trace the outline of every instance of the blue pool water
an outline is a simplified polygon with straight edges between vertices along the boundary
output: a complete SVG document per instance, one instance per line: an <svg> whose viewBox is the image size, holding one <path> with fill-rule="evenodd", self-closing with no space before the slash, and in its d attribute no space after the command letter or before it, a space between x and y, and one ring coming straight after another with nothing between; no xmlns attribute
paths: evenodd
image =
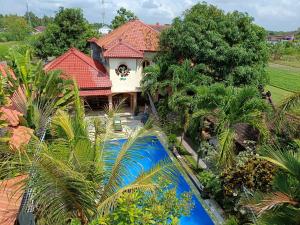
<svg viewBox="0 0 300 225"><path fill-rule="evenodd" d="M142 141L138 141L138 145L134 146L142 155L147 157L140 157L136 160L142 165L144 170L146 171L153 167L155 164L161 160L170 158L168 154L160 142L156 137L145 137ZM212 225L214 224L209 216L198 200L194 194L192 197L192 199L195 205L191 212L190 216L187 217L183 216L180 220L180 225ZM181 194L183 192L188 192L192 190L189 185L184 178L181 173L177 170L176 172L178 177L178 183L177 194ZM126 139L121 139L114 141L114 145L110 145L109 149L112 154L117 154L121 147L126 141ZM129 183L133 181L142 169L142 167L134 167L136 168L129 167L131 174L127 176L125 182Z"/></svg>

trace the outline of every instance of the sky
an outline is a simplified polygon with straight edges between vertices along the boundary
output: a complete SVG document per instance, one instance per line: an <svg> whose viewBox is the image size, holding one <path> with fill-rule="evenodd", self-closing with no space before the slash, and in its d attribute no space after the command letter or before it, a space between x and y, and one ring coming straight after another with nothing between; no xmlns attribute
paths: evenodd
<svg viewBox="0 0 300 225"><path fill-rule="evenodd" d="M171 23L173 18L182 15L183 11L199 1L195 0L104 0L104 11L101 3L103 0L0 0L0 14L14 14L23 15L26 11L26 1L29 1L29 10L34 12L38 16L48 15L49 16L54 16L59 7L74 7L82 9L86 18L91 22L102 22L102 12L105 11L105 22L109 24L115 15L118 8L124 7L134 12L144 22L153 24L159 22L160 24ZM254 18L255 23L259 24L268 30L279 31L290 31L298 29L300 26L300 0L206 0L206 2L217 6L227 12L236 10L247 13Z"/></svg>

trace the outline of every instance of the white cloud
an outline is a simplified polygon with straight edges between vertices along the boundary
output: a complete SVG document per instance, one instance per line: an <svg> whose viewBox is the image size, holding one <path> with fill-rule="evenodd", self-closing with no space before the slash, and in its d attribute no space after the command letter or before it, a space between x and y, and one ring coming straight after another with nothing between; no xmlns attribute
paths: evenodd
<svg viewBox="0 0 300 225"><path fill-rule="evenodd" d="M263 26L267 29L272 30L294 30L300 27L300 0L250 0L246 1L240 0L205 0L209 3L216 5L227 12L235 10L246 12L254 18L256 23ZM199 1L197 0L105 0L105 14L106 22L110 22L115 15L118 8L124 7L132 11L141 19L148 23L154 23L158 22L163 23L170 23L174 17L182 15L183 11ZM40 16L44 15L44 14L53 16L60 6L67 7L77 7L82 9L87 19L92 22L101 21L101 17L102 7L99 0L29 0L29 4L30 10ZM26 10L26 0L0 0L0 13L5 13L24 14Z"/></svg>

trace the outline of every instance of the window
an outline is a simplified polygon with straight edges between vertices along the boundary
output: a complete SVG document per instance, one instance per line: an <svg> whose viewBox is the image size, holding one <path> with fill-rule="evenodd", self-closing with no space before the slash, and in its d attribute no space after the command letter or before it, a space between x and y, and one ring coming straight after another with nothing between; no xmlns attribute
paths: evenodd
<svg viewBox="0 0 300 225"><path fill-rule="evenodd" d="M148 60L144 60L142 63L142 65L143 69L149 66L150 64L150 63Z"/></svg>

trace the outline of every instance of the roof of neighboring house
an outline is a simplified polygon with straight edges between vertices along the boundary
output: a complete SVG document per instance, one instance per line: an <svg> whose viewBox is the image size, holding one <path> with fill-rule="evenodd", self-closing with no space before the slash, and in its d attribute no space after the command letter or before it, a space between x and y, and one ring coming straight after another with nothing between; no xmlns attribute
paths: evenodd
<svg viewBox="0 0 300 225"><path fill-rule="evenodd" d="M159 47L159 32L155 29L139 20L132 20L121 26L104 36L97 40L93 39L89 41L94 42L101 47L106 50L111 48L117 44L121 39L136 50L141 51L154 51L152 52L158 51Z"/></svg>
<svg viewBox="0 0 300 225"><path fill-rule="evenodd" d="M162 24L164 25L157 23L155 24L149 24L150 27L158 31L159 32L161 32L166 29L172 26L169 24Z"/></svg>
<svg viewBox="0 0 300 225"><path fill-rule="evenodd" d="M49 71L52 70L61 70L65 75L69 76L74 79L75 79L80 89L97 88L110 88L112 85L106 70L104 66L90 57L81 52L75 48L71 48L65 53L52 61L45 66L45 70Z"/></svg>
<svg viewBox="0 0 300 225"><path fill-rule="evenodd" d="M44 26L38 26L33 29L37 32L42 32L47 28Z"/></svg>
<svg viewBox="0 0 300 225"><path fill-rule="evenodd" d="M21 203L22 197L24 191L22 188L22 183L21 185L22 180L26 179L27 176L23 175L7 180L1 181L0 184L0 224L3 225L12 225L14 224L18 214Z"/></svg>
<svg viewBox="0 0 300 225"><path fill-rule="evenodd" d="M143 58L144 54L140 51L135 49L123 41L122 40L118 40L120 41L103 53L104 57L111 58Z"/></svg>

